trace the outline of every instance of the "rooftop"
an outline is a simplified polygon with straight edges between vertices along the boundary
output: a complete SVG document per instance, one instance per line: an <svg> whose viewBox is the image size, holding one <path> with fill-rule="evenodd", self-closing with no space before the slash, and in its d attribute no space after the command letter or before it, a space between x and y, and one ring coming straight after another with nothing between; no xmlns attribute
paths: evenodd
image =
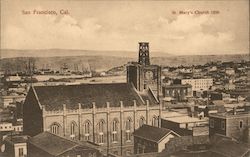
<svg viewBox="0 0 250 157"><path fill-rule="evenodd" d="M17 95L8 95L0 96L4 99L17 98L25 98L27 96L23 95L15 94Z"/></svg>
<svg viewBox="0 0 250 157"><path fill-rule="evenodd" d="M245 106L241 107L243 106L235 108L234 108L231 110L227 112L213 113L212 113L208 116L212 117L223 118L243 117L247 116L250 117L250 106Z"/></svg>
<svg viewBox="0 0 250 157"><path fill-rule="evenodd" d="M134 136L142 138L148 140L155 142L160 142L162 138L171 133L173 133L177 135L177 134L172 131L173 130L168 129L155 127L147 125L144 125L138 129L134 132Z"/></svg>
<svg viewBox="0 0 250 157"><path fill-rule="evenodd" d="M44 151L52 155L56 156L61 154L67 151L67 150L84 149L92 149L92 148L81 143L81 144L76 142L53 134L48 132L43 132L31 138L30 137L29 143L30 143Z"/></svg>
<svg viewBox="0 0 250 157"><path fill-rule="evenodd" d="M208 122L208 119L206 118L201 119L199 118L187 116L180 116L178 117L168 117L162 118L162 119L177 123L188 123L203 122Z"/></svg>
<svg viewBox="0 0 250 157"><path fill-rule="evenodd" d="M190 88L193 86L189 84L173 84L171 85L165 85L162 87L167 88Z"/></svg>
<svg viewBox="0 0 250 157"><path fill-rule="evenodd" d="M28 139L28 136L23 136L9 135L9 136L5 138L5 141L12 144L22 143L26 143Z"/></svg>
<svg viewBox="0 0 250 157"><path fill-rule="evenodd" d="M2 124L11 124L12 126L12 123L10 122L3 121L5 122L0 122L0 126Z"/></svg>
<svg viewBox="0 0 250 157"><path fill-rule="evenodd" d="M210 150L212 152L218 154L222 154L226 157L233 157L231 156L238 157L236 156L240 157L244 155L248 152L250 151L250 150L246 145L238 143L238 142L230 140L224 139L222 140L221 140L214 144Z"/></svg>
<svg viewBox="0 0 250 157"><path fill-rule="evenodd" d="M168 112L164 112L164 114L165 118L178 117L188 116L187 115L187 113L185 113L174 111L166 111Z"/></svg>
<svg viewBox="0 0 250 157"><path fill-rule="evenodd" d="M120 101L122 101L124 106L134 106L134 101L136 101L137 106L144 105L146 104L146 100L149 100L150 105L158 104L157 99L153 96L152 92L148 91L140 93L136 90L132 84L124 83L109 83L105 84L90 84L70 85L48 86L35 86L29 91L28 95L32 93L29 92L35 91L34 92L40 104L45 106L46 110L54 110L63 109L63 104L65 104L67 109L78 109L78 104L81 104L81 108L91 108L94 101L97 108L106 107L106 102L110 102L110 107L120 107Z"/></svg>

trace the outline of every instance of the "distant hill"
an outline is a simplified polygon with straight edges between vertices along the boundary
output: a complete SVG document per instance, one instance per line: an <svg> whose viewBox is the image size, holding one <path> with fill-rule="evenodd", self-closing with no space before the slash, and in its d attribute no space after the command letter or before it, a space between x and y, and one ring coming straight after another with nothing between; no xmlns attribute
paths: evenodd
<svg viewBox="0 0 250 157"><path fill-rule="evenodd" d="M35 67L38 69L46 68L50 68L56 70L60 70L60 69L65 63L70 70L74 70L76 63L79 67L79 69L83 67L84 68L90 67L93 70L100 71L104 71L112 68L118 66L126 64L127 62L132 60L132 58L121 57L105 56L65 56L63 57L37 57L31 58L36 61L35 62ZM19 71L25 71L28 63L29 58L27 57L19 57L15 58L5 58L0 60L0 67L2 70Z"/></svg>
<svg viewBox="0 0 250 157"><path fill-rule="evenodd" d="M224 62L233 61L239 61L244 60L249 61L249 55L247 54L236 54L234 55L188 55L178 56L160 57L152 57L151 60L152 63L164 66L173 66L186 65L184 66L193 65L201 65L214 61L212 62L220 61Z"/></svg>
<svg viewBox="0 0 250 157"><path fill-rule="evenodd" d="M93 70L101 71L105 71L110 69L114 67L118 67L123 65L131 61L137 61L138 53L136 52L109 51L105 53L104 51L96 51L74 50L60 50L56 51L48 50L26 50L28 51L20 50L2 50L2 55L3 59L0 59L0 70L21 71L25 71L29 58L32 57L35 61L35 65L37 69L46 68L51 68L57 70L64 64L68 65L69 69L74 69L76 64L80 66L89 66ZM201 65L213 61L237 61L246 60L250 58L247 54L227 55L196 55L178 56L170 55L163 53L157 53L157 55L153 55L154 52L151 52L151 63L163 66L193 65ZM58 54L58 57L49 57L53 51L53 55ZM29 57L19 57L21 56L22 54ZM11 56L13 58L7 58ZM20 56L16 58L15 56Z"/></svg>
<svg viewBox="0 0 250 157"><path fill-rule="evenodd" d="M130 58L128 57L134 58L132 57L137 57L138 54L137 51L108 51L102 50L104 51L92 50L79 50L55 49L49 49L39 50L41 49L33 50L26 50L6 49L2 49L1 52L0 58L7 58L24 57L22 56L29 57L44 57L63 56L103 56L126 57ZM152 52L151 55L153 57L168 56L171 54L160 52Z"/></svg>

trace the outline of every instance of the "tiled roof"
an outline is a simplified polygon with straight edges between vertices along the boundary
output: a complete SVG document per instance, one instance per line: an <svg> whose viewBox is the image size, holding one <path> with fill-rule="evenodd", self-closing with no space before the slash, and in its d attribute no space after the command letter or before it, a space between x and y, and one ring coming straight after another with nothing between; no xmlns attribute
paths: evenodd
<svg viewBox="0 0 250 157"><path fill-rule="evenodd" d="M91 108L94 101L97 108L106 107L106 102L110 102L110 107L115 107L120 106L120 101L123 101L124 106L134 106L134 99L138 105L145 105L146 100L143 100L139 93L136 90L133 85L126 83L111 83L109 84L90 84L70 85L48 86L34 86L34 89L37 96L41 105L45 105L46 110L55 110L62 109L64 104L66 104L66 108L71 109L77 109L79 103L82 104L82 108ZM149 99L151 105L157 103L157 102L149 91L145 94L144 92L143 97L145 99Z"/></svg>
<svg viewBox="0 0 250 157"><path fill-rule="evenodd" d="M138 129L134 132L134 136L148 140L156 142L159 142L163 137L172 132L172 131L168 129L155 127L147 125L144 125Z"/></svg>
<svg viewBox="0 0 250 157"><path fill-rule="evenodd" d="M59 155L63 153L67 150L71 150L73 151L76 149L92 149L89 147L85 146L78 143L53 134L48 132L43 132L31 138L30 138L28 142L40 149L50 154L55 156Z"/></svg>

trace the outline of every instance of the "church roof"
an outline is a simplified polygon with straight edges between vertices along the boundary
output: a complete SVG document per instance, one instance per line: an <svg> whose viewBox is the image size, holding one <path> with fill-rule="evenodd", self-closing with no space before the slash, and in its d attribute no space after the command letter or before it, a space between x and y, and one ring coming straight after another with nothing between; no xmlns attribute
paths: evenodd
<svg viewBox="0 0 250 157"><path fill-rule="evenodd" d="M157 101L150 91L142 94L143 96L136 90L132 84L124 83L110 83L108 84L90 84L70 85L48 86L34 86L33 89L36 96L40 104L45 106L46 110L54 110L63 109L63 104L65 104L67 109L77 109L79 103L82 104L82 108L91 108L94 101L97 108L106 107L106 103L109 102L111 107L120 107L120 101L123 101L123 106L133 106L135 101L138 106L146 104L146 100L149 100L150 104L157 104Z"/></svg>

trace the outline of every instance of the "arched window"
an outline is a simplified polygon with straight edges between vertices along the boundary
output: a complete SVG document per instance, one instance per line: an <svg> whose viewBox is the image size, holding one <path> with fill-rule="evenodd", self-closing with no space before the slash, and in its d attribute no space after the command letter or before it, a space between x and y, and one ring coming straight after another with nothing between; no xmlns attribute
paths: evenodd
<svg viewBox="0 0 250 157"><path fill-rule="evenodd" d="M112 126L112 131L117 131L118 129L118 121L116 120L114 120Z"/></svg>
<svg viewBox="0 0 250 157"><path fill-rule="evenodd" d="M89 138L90 134L90 128L91 126L90 121L86 121L84 125L84 132L85 140L88 141L90 140L90 136Z"/></svg>
<svg viewBox="0 0 250 157"><path fill-rule="evenodd" d="M59 134L59 131L60 125L56 123L53 123L50 128L50 132L57 135Z"/></svg>
<svg viewBox="0 0 250 157"><path fill-rule="evenodd" d="M86 121L84 125L84 130L85 132L83 133L88 134L90 133L90 122L88 121Z"/></svg>
<svg viewBox="0 0 250 157"><path fill-rule="evenodd" d="M99 144L103 144L104 142L104 127L105 123L104 120L102 120L97 124L98 126L97 125L98 129L98 137L97 141Z"/></svg>
<svg viewBox="0 0 250 157"><path fill-rule="evenodd" d="M139 127L141 127L145 122L145 118L143 117L142 116L139 120Z"/></svg>
<svg viewBox="0 0 250 157"><path fill-rule="evenodd" d="M130 117L128 118L127 118L125 126L126 128L125 133L126 131L126 140L127 142L131 141L131 135L132 121Z"/></svg>
<svg viewBox="0 0 250 157"><path fill-rule="evenodd" d="M131 118L129 118L131 117L127 118L125 126L126 126L126 130L131 130L132 122Z"/></svg>
<svg viewBox="0 0 250 157"><path fill-rule="evenodd" d="M77 126L75 122L71 122L70 127L70 137L73 139L75 139L76 134Z"/></svg>
<svg viewBox="0 0 250 157"><path fill-rule="evenodd" d="M112 142L117 142L118 140L117 131L118 133L118 121L116 118L114 121L113 119L112 126Z"/></svg>
<svg viewBox="0 0 250 157"><path fill-rule="evenodd" d="M98 124L98 131L100 132L104 132L104 120L101 120Z"/></svg>
<svg viewBox="0 0 250 157"><path fill-rule="evenodd" d="M152 126L158 127L158 122L159 124L158 120L158 117L154 116L152 119Z"/></svg>

